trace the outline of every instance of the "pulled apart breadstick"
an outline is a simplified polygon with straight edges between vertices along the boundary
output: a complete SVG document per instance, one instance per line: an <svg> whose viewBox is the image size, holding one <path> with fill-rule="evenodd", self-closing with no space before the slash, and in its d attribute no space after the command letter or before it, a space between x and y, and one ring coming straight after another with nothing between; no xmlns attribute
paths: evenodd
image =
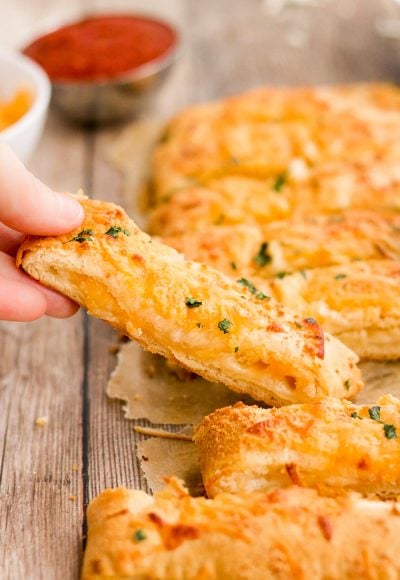
<svg viewBox="0 0 400 580"><path fill-rule="evenodd" d="M168 487L154 497L138 491L121 488L103 491L88 507L88 541L83 565L82 580L107 579L156 580L256 580L261 579L289 580L300 578L340 580L354 578L397 579L400 574L400 516L397 504L359 499L356 495L348 494L340 498L322 497L314 490L293 487L289 489L238 495L221 494L214 499L191 498L177 480L171 479Z"/></svg>
<svg viewBox="0 0 400 580"><path fill-rule="evenodd" d="M155 241L138 229L120 207L110 203L81 199L86 217L81 229L64 236L41 238L28 238L19 249L17 262L30 276L70 297L88 310L91 314L108 322L138 342L145 348L168 358L211 381L222 382L234 390L250 394L256 399L272 404L321 400L324 396L351 397L362 388L361 374L356 366L357 357L335 338L325 334L313 318L298 318L245 281L235 282L205 265L187 261L173 249Z"/></svg>
<svg viewBox="0 0 400 580"><path fill-rule="evenodd" d="M341 340L362 358L378 360L394 360L400 358L400 219L397 212L378 212L349 210L341 216L319 216L312 218L287 220L264 226L255 225L217 226L182 236L167 237L162 240L184 254L186 258L205 263L224 272L234 279L243 277L251 281L255 286L287 307L304 316L312 316L329 332Z"/></svg>
<svg viewBox="0 0 400 580"><path fill-rule="evenodd" d="M400 495L400 400L387 394L371 406L361 406L329 398L317 404L290 405L280 409L263 409L238 403L233 406L220 409L207 416L195 432L194 439L199 448L201 469L205 488L210 498L221 492L241 493L289 486L293 484L339 491L345 489L388 496Z"/></svg>

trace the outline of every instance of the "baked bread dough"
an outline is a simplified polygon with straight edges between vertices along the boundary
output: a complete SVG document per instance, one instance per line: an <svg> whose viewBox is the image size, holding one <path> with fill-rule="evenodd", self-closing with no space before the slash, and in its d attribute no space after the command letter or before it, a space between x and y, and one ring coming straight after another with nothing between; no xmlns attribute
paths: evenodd
<svg viewBox="0 0 400 580"><path fill-rule="evenodd" d="M243 493L281 488L295 484L327 491L331 494L347 490L378 494L385 496L396 496L400 494L400 400L390 395L382 396L374 405L356 405L346 401L330 398L316 404L289 405L278 409L263 409L256 406L247 406L242 403L217 410L205 418L195 431L194 440L198 446L203 480L208 496L212 497L221 492Z"/></svg>
<svg viewBox="0 0 400 580"><path fill-rule="evenodd" d="M374 161L373 165L360 163L337 162L310 168L306 177L300 180L292 176L289 171L270 177L255 178L244 175L228 175L211 178L208 182L176 189L161 198L150 213L150 233L164 236L175 235L207 228L213 225L258 224L264 225L275 221L297 217L305 218L315 214L336 214L349 208L364 209L379 211L384 208L390 211L399 209L400 187L400 152L395 161ZM284 178L280 175L285 175L285 185L277 192L276 185Z"/></svg>
<svg viewBox="0 0 400 580"><path fill-rule="evenodd" d="M212 178L228 175L242 175L257 178L274 178L281 172L289 170L299 178L303 176L298 168L293 168L293 160L303 159L307 167L318 167L332 163L343 166L362 163L366 167L373 162L399 160L400 147L397 136L400 130L400 90L395 85L367 83L344 86L294 87L266 87L215 102L193 106L180 113L168 123L153 159L153 186L157 200L178 189L200 183L207 184Z"/></svg>
<svg viewBox="0 0 400 580"><path fill-rule="evenodd" d="M250 394L256 399L271 404L320 400L323 396L352 397L362 388L362 382L356 355L330 335L325 335L314 319L299 318L254 288L237 283L205 265L187 261L174 250L154 240L139 230L119 206L109 203L81 198L86 218L80 228L66 235L55 237L31 237L24 241L18 252L17 263L30 275L44 284L68 296L86 308L89 313L108 322L152 352L160 354L211 381L222 382L234 390Z"/></svg>
<svg viewBox="0 0 400 580"><path fill-rule="evenodd" d="M153 498L143 492L121 488L103 491L88 507L88 539L83 565L82 580L109 579L152 580L262 580L266 579L287 580L298 578L341 580L358 578L395 579L400 576L400 508L395 503L363 500L355 495L347 495L337 498L319 496L315 490L294 487L289 489L238 495L220 494L215 499L191 498L176 480L170 480L169 485Z"/></svg>
<svg viewBox="0 0 400 580"><path fill-rule="evenodd" d="M350 207L378 209L399 207L400 185L400 147L397 136L400 132L400 89L390 84L357 84L359 85L304 88L264 88L217 102L192 107L177 115L168 125L154 154L152 174L152 199L155 207L151 221L152 233L167 236L204 228L214 224L267 223L299 214L305 216L313 214L338 212Z"/></svg>
<svg viewBox="0 0 400 580"><path fill-rule="evenodd" d="M344 265L313 269L288 275L281 279L275 278L268 284L253 277L253 282L288 308L295 308L299 314L309 313L327 330L357 352L361 358L380 360L394 360L400 358L400 262L391 260L372 260L368 261L356 261Z"/></svg>
<svg viewBox="0 0 400 580"><path fill-rule="evenodd" d="M205 263L235 278L241 275L250 279L254 276L266 278L276 277L280 278L294 271L344 264L356 260L374 260L389 259L400 260L400 212L361 210L350 209L339 214L327 215L313 215L309 217L289 219L262 225L258 224L214 225L198 231L189 231L180 235L163 237L162 241L184 254L186 259ZM266 259L259 263L258 257L263 244L267 244Z"/></svg>
<svg viewBox="0 0 400 580"><path fill-rule="evenodd" d="M380 360L395 360L400 358L400 216L392 212L377 212L350 210L341 216L318 216L304 220L295 219L278 222L262 227L256 225L218 226L180 236L166 237L162 241L184 253L185 257L208 264L224 272L234 279L244 277L270 296L303 316L312 316L329 332L341 340L362 358Z"/></svg>

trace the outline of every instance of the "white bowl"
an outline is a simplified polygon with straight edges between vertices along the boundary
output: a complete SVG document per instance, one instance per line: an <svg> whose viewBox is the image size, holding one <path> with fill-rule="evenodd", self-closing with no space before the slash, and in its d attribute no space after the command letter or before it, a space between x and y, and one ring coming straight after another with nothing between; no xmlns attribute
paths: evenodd
<svg viewBox="0 0 400 580"><path fill-rule="evenodd" d="M42 68L29 58L17 52L0 49L0 102L4 99L10 99L20 89L26 89L33 94L33 103L27 112L14 124L0 132L0 138L9 145L23 162L27 162L32 154L41 136L46 118L51 94L51 83Z"/></svg>

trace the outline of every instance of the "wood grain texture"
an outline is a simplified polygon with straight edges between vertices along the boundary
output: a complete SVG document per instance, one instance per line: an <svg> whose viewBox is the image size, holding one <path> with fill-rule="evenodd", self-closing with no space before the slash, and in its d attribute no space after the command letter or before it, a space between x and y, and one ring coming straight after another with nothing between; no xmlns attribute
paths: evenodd
<svg viewBox="0 0 400 580"><path fill-rule="evenodd" d="M32 324L1 324L0 333L0 577L6 579L69 579L78 577L80 562L85 503L105 487L122 484L147 489L135 453L135 445L144 438L132 431L133 424L123 418L120 403L106 400L104 392L109 373L115 362L108 348L117 341L114 332L98 321L91 320L81 313L68 321L43 320ZM167 117L190 103L217 98L263 84L299 84L380 79L395 80L399 77L398 47L377 37L374 22L384 3L377 0L344 0L323 2L320 7L293 8L275 16L269 15L267 0L161 0L153 5L153 11L177 21L184 30L185 53L159 97L146 112L148 117ZM90 132L71 127L52 116L31 167L36 174L55 188L74 190L82 186L100 198L124 203L120 189L120 177L106 164L104 152L121 129L116 128ZM3 18L11 24L3 41L10 45L21 43L27 34L39 29L42 22L64 11L64 4L41 0L29 3L18 0L1 6ZM112 3L102 0L74 0L69 3L71 9L111 8ZM128 0L118 7L149 10L146 0ZM50 422L44 427L35 426L35 419L47 415Z"/></svg>

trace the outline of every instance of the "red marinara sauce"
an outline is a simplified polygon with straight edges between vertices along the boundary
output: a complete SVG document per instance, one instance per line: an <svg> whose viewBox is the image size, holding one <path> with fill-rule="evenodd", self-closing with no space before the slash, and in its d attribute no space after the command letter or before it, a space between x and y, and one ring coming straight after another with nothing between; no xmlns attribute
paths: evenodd
<svg viewBox="0 0 400 580"><path fill-rule="evenodd" d="M177 33L167 24L147 17L128 15L102 15L87 18L78 22L67 25L39 38L22 51L42 66L53 81L99 81L119 77L149 62L166 55L177 43Z"/></svg>

